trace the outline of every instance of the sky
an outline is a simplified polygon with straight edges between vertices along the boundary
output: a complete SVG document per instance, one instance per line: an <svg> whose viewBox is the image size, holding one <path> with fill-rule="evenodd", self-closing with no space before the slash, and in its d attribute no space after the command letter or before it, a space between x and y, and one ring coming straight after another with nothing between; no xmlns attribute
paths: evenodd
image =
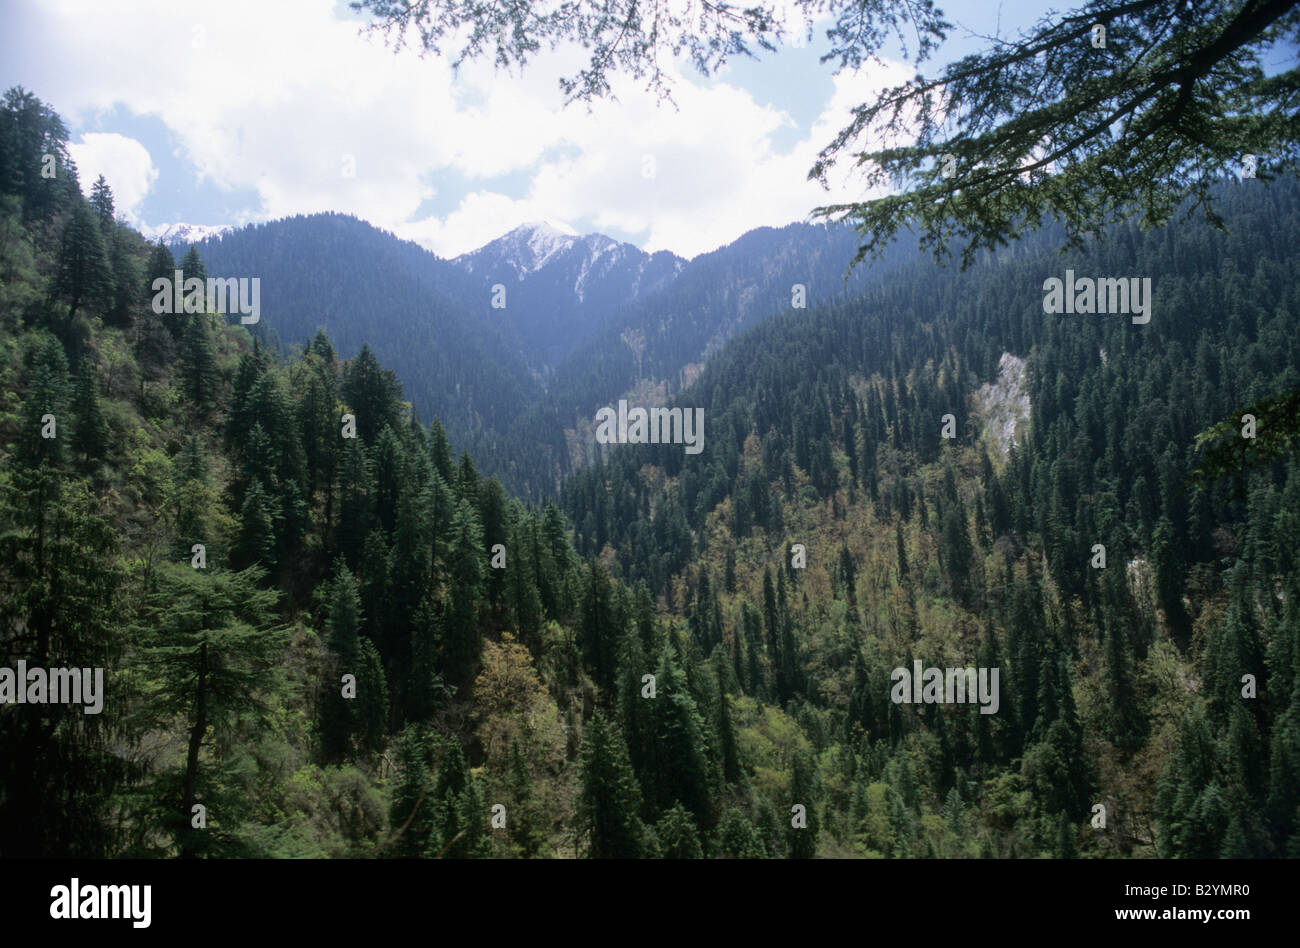
<svg viewBox="0 0 1300 948"><path fill-rule="evenodd" d="M454 75L446 59L387 48L382 36L362 32L365 19L333 0L8 0L0 6L0 89L21 84L59 112L70 130L70 149L86 191L101 172L112 187L119 215L148 235L174 223L235 226L324 211L350 213L447 258L473 250L522 223L545 219L690 258L728 243L754 227L804 220L814 207L871 196L851 168L837 173L830 190L806 179L817 153L847 121L852 107L911 73L898 58L836 75L833 64L820 64L817 38L756 60L735 61L711 78L674 63L676 109L629 81L614 83L617 100L565 106L556 80L584 62L580 48L541 54L520 73L473 62ZM968 32L1016 29L1039 16L1039 6L961 0L940 4L959 28L928 68L981 46Z"/></svg>

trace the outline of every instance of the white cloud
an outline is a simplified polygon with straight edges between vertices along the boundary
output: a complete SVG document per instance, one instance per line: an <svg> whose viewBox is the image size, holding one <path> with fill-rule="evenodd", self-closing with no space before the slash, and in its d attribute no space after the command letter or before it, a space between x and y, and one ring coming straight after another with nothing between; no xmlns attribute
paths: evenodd
<svg viewBox="0 0 1300 948"><path fill-rule="evenodd" d="M138 214L140 206L159 174L147 149L137 140L115 133L85 133L81 141L69 144L68 150L77 167L82 189L88 195L99 174L103 175L113 193L116 213L134 225L140 225Z"/></svg>
<svg viewBox="0 0 1300 948"><path fill-rule="evenodd" d="M903 66L886 66L856 74L843 73L835 78L833 96L804 139L784 154L773 151L772 134L793 122L788 114L757 104L747 92L723 84L708 88L680 82L675 95L681 111L657 107L651 97L622 92L618 103L597 103L591 124L581 126L572 134L577 156L543 162L534 172L528 196L519 200L481 190L468 196L443 222L425 222L402 233L451 255L477 246L520 223L548 216L589 219L597 230L608 227L646 236L642 245L648 250L668 249L688 257L717 248L753 228L802 220L816 206L862 199L867 196L859 174L847 164L833 170L826 189L805 179L819 152L850 119L852 106L871 99L880 88L899 82L907 74ZM653 177L646 177L647 158L653 160Z"/></svg>
<svg viewBox="0 0 1300 948"><path fill-rule="evenodd" d="M582 63L582 49L561 50L538 59L520 77L495 72L489 64L473 63L454 77L445 59L393 53L379 37L359 34L359 20L335 18L336 0L267 3L262 0L207 0L182 7L171 0L122 0L112 3L52 0L28 17L45 63L77 62L75 70L55 66L25 84L82 123L116 107L162 119L200 179L229 191L253 191L258 197L246 216L253 221L326 210L352 213L448 256L471 249L524 221L550 217L643 235L647 250L666 248L687 256L715 248L753 227L802 219L815 205L863 196L839 179L831 195L805 179L818 151L848 117L848 107L897 76L894 71L836 76L833 97L807 137L786 154L773 151L773 135L794 120L731 84L698 85L689 66L679 72L676 111L630 83L616 83L619 101L564 108L555 78ZM466 180L472 183L453 211L434 218L416 219L421 202ZM513 198L476 183L519 172L530 181L524 198ZM125 207L130 184L119 184L105 171ZM643 176L647 155L654 160L654 177ZM356 175L343 173L350 155Z"/></svg>

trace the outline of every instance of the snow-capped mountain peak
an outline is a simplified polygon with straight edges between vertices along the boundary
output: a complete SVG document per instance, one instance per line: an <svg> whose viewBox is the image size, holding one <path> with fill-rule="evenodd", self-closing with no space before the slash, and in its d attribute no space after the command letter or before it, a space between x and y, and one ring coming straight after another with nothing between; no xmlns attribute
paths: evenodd
<svg viewBox="0 0 1300 948"><path fill-rule="evenodd" d="M651 256L634 246L601 234L579 234L571 227L551 219L525 223L479 248L453 260L465 273L490 285L500 282L511 286L510 304L505 313L529 348L552 363L564 356L605 314L673 281L684 261L665 251Z"/></svg>
<svg viewBox="0 0 1300 948"><path fill-rule="evenodd" d="M539 221L529 223L522 226L536 230L540 230L557 233L561 235L572 237L576 237L580 236L577 231L564 222L553 219L544 219Z"/></svg>
<svg viewBox="0 0 1300 948"><path fill-rule="evenodd" d="M181 244L193 244L214 236L220 236L234 230L230 225L206 225L179 222L140 228L143 234L152 242L162 241L169 246Z"/></svg>
<svg viewBox="0 0 1300 948"><path fill-rule="evenodd" d="M483 266L505 264L514 270L520 280L540 270L555 260L579 242L588 239L582 237L569 225L553 220L542 220L523 224L487 244L456 259L472 271Z"/></svg>
<svg viewBox="0 0 1300 948"><path fill-rule="evenodd" d="M511 233L520 234L532 255L532 263L526 267L530 272L539 270L556 255L568 249L578 238L578 233L565 225L557 226L548 220L536 223L523 225Z"/></svg>

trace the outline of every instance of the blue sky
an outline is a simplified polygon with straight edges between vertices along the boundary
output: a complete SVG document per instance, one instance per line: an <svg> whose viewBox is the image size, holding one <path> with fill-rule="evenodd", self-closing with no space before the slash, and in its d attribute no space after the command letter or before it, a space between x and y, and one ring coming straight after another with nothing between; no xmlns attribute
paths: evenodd
<svg viewBox="0 0 1300 948"><path fill-rule="evenodd" d="M862 198L867 192L846 172L829 192L805 179L813 158L848 118L849 108L909 74L897 60L847 73L819 63L819 44L786 48L759 61L738 60L709 80L683 68L674 89L678 110L627 82L615 88L620 101L564 107L556 80L581 62L581 50L557 50L513 76L476 63L453 77L446 61L387 50L380 37L360 35L358 18L335 0L111 0L18 0L0 8L0 84L25 86L59 111L67 121L84 188L101 172L113 187L122 216L148 233L175 222L234 225L326 210L349 212L449 257L470 250L526 221L547 219L690 257L729 242L751 228L803 219L818 204ZM965 2L941 4L959 27L941 52L940 63L984 45L967 33L1015 29L1038 17L1040 6Z"/></svg>

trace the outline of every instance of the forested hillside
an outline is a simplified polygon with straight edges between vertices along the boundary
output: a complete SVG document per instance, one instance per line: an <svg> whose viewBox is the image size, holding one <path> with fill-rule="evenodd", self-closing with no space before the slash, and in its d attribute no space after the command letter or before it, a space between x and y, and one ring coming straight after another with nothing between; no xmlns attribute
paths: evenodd
<svg viewBox="0 0 1300 948"><path fill-rule="evenodd" d="M502 477L524 497L551 497L565 476L600 456L592 421L595 412L625 395L644 405L659 405L694 380L707 360L738 333L774 315L839 297L850 298L869 282L883 279L912 252L899 245L872 268L849 274L846 268L856 249L854 231L844 226L791 225L778 229L760 227L721 249L699 256L682 266L675 278L656 291L611 308L576 347L550 371L544 393L512 426L481 449L493 456L508 459ZM514 451L512 446L528 443L528 451Z"/></svg>
<svg viewBox="0 0 1300 948"><path fill-rule="evenodd" d="M366 346L401 378L407 396L423 420L440 417L450 433L463 442L508 425L541 391L530 375L520 342L490 315L488 291L457 268L419 247L344 214L319 214L246 227L195 246L213 276L260 277L266 314L253 329L286 346L307 341L322 328L349 359Z"/></svg>
<svg viewBox="0 0 1300 948"><path fill-rule="evenodd" d="M1300 474L1294 457L1198 491L1188 488L1196 433L1247 405L1300 386L1295 237L1300 188L1289 179L1266 190L1254 181L1228 187L1223 197L1228 234L1192 220L1147 233L1125 225L1087 254L1057 254L1058 235L1049 229L960 273L919 258L856 300L768 321L727 346L676 403L705 408L708 450L693 457L677 446L630 446L566 483L564 505L577 527L577 548L628 581L644 580L735 682L745 701L771 702L798 721L820 765L826 826L837 846L881 853L1296 855L1300 772L1300 612ZM890 669L928 664L1002 668L1001 707L987 719L971 709L915 712L890 701ZM1150 274L1155 288L1152 320L1136 326L1127 315L1045 316L1042 284L1070 268L1082 274ZM986 407L1006 353L1026 358L1030 417L1005 455ZM1099 802L1111 814L1108 832L1081 830ZM806 547L807 568L795 568L794 543ZM1258 685L1258 696L1244 699L1246 674Z"/></svg>
<svg viewBox="0 0 1300 948"><path fill-rule="evenodd" d="M1257 398L1297 387L1296 183L1245 182L1224 195L1229 235L1189 221L1146 233L1124 226L1088 255L1058 256L1050 230L958 273L899 250L848 295L791 311L789 282L843 287L842 266L815 241L791 262L750 249L717 294L675 280L682 312L651 367L594 363L574 388L602 400L707 348L726 313L744 333L719 348L673 403L705 409L705 451L629 443L566 481L554 500L519 501L498 480L558 474L542 429L505 427L530 390L509 347L449 306L436 321L386 320L430 286L378 241L351 277L320 270L326 244L366 227L333 215L311 220L323 251L299 260L274 246L275 225L253 231L267 245L227 275L263 277L262 320L288 349L262 344L234 314L154 312L153 278L205 268L202 247L176 261L115 218L112 193L102 181L83 199L58 115L29 93L11 89L0 114L0 665L104 668L104 708L6 703L0 710L0 856L658 857L1298 856L1300 811L1300 471L1292 457L1199 491L1184 489L1197 433ZM1065 271L1152 277L1153 317L1044 315L1042 281ZM916 662L1001 669L998 708L892 702L890 670ZM371 329L404 340L403 364L439 359L422 397L469 400L493 436L487 456L411 407L407 376L366 346ZM285 331L277 307L301 295L340 331ZM1021 397L1032 407L1008 453L987 419L1015 413ZM554 387L547 403L561 427L589 410ZM648 300L636 327L656 329Z"/></svg>
<svg viewBox="0 0 1300 948"><path fill-rule="evenodd" d="M448 261L346 215L320 214L247 227L194 245L213 276L258 275L266 288L267 314L250 332L278 350L308 339L322 328L345 359L365 346L396 373L420 418L439 417L447 431L517 494L537 503L554 494L563 477L599 456L590 421L596 409L628 393L657 404L691 382L709 357L737 333L783 311L839 297L849 298L914 256L914 248L896 246L874 267L847 274L857 237L849 227L794 225L753 230L731 244L687 262L665 252L650 255L600 235L569 236L543 224L521 227L474 252Z"/></svg>

